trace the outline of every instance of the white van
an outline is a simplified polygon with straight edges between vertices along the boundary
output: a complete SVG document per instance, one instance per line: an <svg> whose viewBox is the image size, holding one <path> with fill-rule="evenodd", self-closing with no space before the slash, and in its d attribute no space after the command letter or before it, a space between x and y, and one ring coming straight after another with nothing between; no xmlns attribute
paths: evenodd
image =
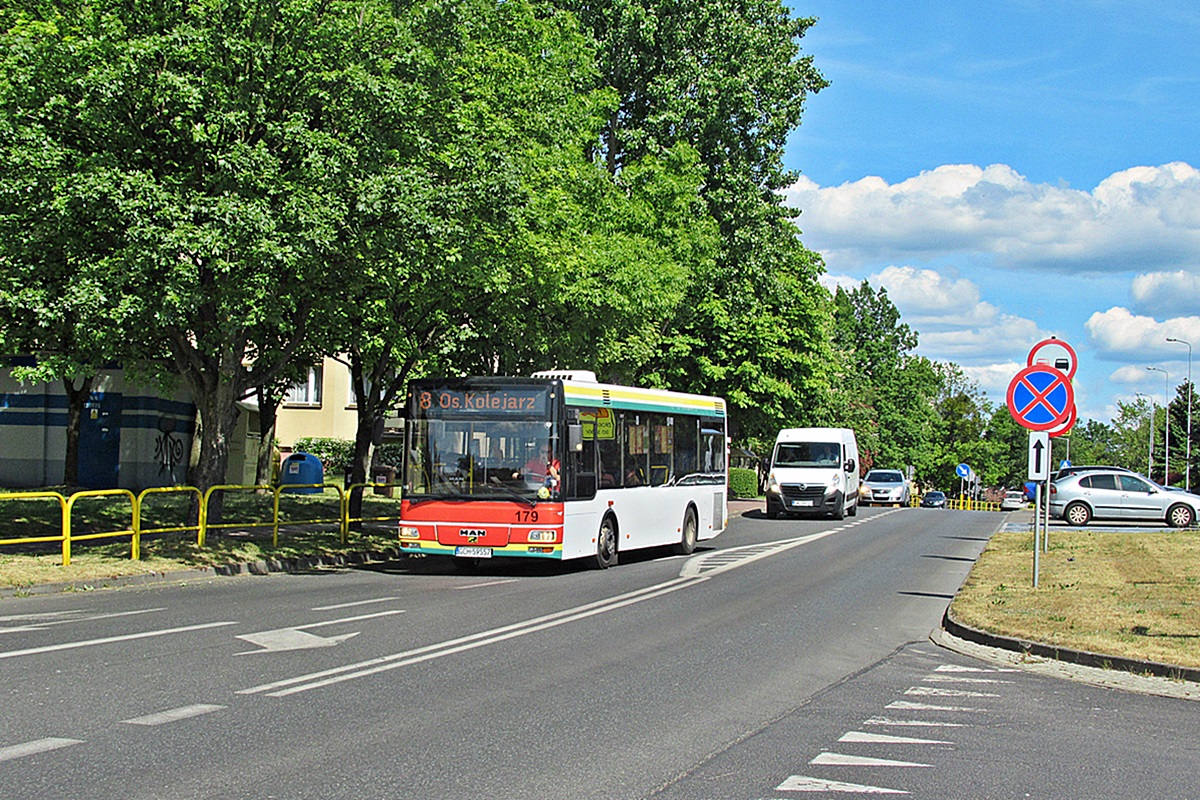
<svg viewBox="0 0 1200 800"><path fill-rule="evenodd" d="M836 519L855 515L858 508L859 491L858 450L854 432L846 428L793 428L781 430L777 436L772 455L766 495L766 511L768 516L783 516L791 514L829 515Z"/></svg>

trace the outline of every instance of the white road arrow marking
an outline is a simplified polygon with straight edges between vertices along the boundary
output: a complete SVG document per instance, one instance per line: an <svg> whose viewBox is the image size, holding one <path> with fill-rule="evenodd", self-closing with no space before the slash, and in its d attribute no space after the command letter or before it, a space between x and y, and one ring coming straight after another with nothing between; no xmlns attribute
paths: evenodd
<svg viewBox="0 0 1200 800"><path fill-rule="evenodd" d="M775 791L850 793L869 794L908 794L907 791L820 779L803 776L791 776L783 783L777 787Z"/></svg>
<svg viewBox="0 0 1200 800"><path fill-rule="evenodd" d="M263 649L236 654L241 655L245 654L328 647L335 646L359 633L355 632L335 637L322 637L293 628L286 628L238 636L237 638L258 646Z"/></svg>

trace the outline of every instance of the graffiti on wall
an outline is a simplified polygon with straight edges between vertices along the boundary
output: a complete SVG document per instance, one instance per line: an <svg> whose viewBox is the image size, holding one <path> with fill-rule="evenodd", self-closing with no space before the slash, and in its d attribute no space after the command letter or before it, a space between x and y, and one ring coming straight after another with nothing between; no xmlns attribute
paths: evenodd
<svg viewBox="0 0 1200 800"><path fill-rule="evenodd" d="M169 475L172 479L177 479L176 467L183 462L185 448L183 439L174 435L176 424L176 420L168 418L159 418L158 427L160 432L155 441L155 458L159 465L159 475Z"/></svg>

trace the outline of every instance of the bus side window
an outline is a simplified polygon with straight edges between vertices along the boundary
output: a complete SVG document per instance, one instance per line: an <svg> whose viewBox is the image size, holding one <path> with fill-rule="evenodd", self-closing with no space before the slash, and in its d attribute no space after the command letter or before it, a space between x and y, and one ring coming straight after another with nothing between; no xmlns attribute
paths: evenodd
<svg viewBox="0 0 1200 800"><path fill-rule="evenodd" d="M619 439L615 438L601 439L597 441L597 449L599 454L598 485L599 489L615 488L621 485L621 453Z"/></svg>

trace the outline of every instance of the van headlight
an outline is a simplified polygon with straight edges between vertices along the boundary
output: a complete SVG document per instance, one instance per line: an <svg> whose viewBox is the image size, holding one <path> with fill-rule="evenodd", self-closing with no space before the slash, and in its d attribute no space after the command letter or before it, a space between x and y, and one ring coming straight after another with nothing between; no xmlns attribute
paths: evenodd
<svg viewBox="0 0 1200 800"><path fill-rule="evenodd" d="M775 475L772 472L768 477L767 488L767 492L773 494L780 494L780 485Z"/></svg>

